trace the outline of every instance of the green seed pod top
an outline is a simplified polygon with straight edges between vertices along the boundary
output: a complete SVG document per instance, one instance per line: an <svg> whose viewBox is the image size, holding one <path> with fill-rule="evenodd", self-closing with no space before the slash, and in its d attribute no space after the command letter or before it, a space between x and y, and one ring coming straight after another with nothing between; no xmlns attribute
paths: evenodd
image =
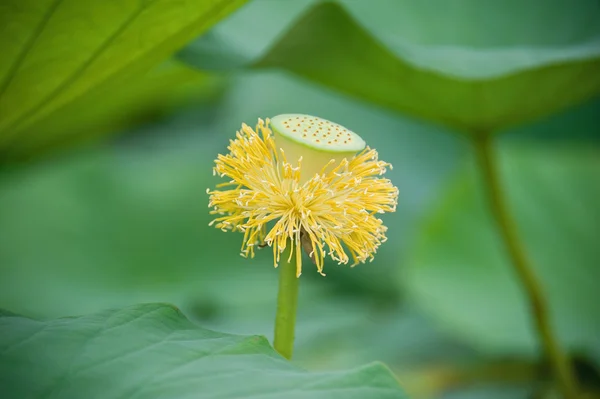
<svg viewBox="0 0 600 399"><path fill-rule="evenodd" d="M315 116L300 114L281 114L270 119L270 127L273 131L276 145L284 151L287 161L294 164L302 157L302 180L306 181L319 172L332 159L339 163L344 157L350 159L358 152L364 149L366 145L365 141L357 134L339 124Z"/></svg>
<svg viewBox="0 0 600 399"><path fill-rule="evenodd" d="M355 153L365 148L365 142L360 136L343 126L325 119L313 116L300 114L282 114L271 119L271 126L273 130L291 140L317 150L335 153L346 152Z"/></svg>

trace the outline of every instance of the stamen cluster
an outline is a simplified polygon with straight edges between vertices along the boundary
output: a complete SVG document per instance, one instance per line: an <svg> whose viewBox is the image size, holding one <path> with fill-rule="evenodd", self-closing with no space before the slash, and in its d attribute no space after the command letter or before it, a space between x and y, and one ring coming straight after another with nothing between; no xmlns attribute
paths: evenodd
<svg viewBox="0 0 600 399"><path fill-rule="evenodd" d="M256 246L266 244L272 248L275 268L285 247L291 244L290 259L296 255L297 277L302 273L302 247L315 264L319 273L323 274L324 259L327 255L340 264L347 264L352 257L352 266L372 259L379 246L386 241L386 228L376 214L395 211L399 191L389 180L381 177L391 165L378 159L378 153L373 149L367 148L350 159L344 158L339 162L330 161L315 175L301 181L302 161L307 162L307 157L289 161L282 150L277 148L267 119L266 123L261 119L254 130L245 124L230 143L228 155L219 155L215 162L214 173L230 180L217 186L217 190L208 190L211 214L220 215L210 223L224 231L238 231L244 234L241 255L254 257Z"/></svg>

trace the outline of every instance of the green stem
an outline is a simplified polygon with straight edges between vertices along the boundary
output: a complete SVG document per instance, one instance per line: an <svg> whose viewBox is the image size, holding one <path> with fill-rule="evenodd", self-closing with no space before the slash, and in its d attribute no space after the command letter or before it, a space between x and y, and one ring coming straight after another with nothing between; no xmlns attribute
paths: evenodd
<svg viewBox="0 0 600 399"><path fill-rule="evenodd" d="M524 250L523 245L518 236L515 223L506 205L499 179L499 174L496 161L493 154L493 146L491 134L485 132L475 139L475 144L479 166L483 175L483 181L492 213L514 269L520 280L527 297L537 332L546 357L550 364L555 378L564 399L577 399L577 382L569 360L559 343L553 330L547 305L541 285L533 270Z"/></svg>
<svg viewBox="0 0 600 399"><path fill-rule="evenodd" d="M292 244L288 242L287 248L281 255L281 260L279 264L279 286L275 324L274 347L281 355L288 359L291 359L293 350L294 336L297 307L299 279L296 276L296 258L294 255L289 263L288 260L292 248Z"/></svg>

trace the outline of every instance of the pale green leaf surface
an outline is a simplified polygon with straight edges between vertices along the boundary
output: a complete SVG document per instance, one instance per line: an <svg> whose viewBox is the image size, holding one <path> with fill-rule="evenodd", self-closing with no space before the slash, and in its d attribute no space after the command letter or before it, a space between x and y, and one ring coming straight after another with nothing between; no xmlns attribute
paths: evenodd
<svg viewBox="0 0 600 399"><path fill-rule="evenodd" d="M497 78L546 65L597 58L600 54L600 30L597 25L600 20L600 8L595 0L531 0L524 2L517 0L506 0L501 3L476 0L460 0L449 2L441 0L429 0L411 4L407 1L381 0L376 7L368 3L349 0L340 0L355 20L397 57L418 68L432 71L444 76L467 80L483 80Z"/></svg>
<svg viewBox="0 0 600 399"><path fill-rule="evenodd" d="M557 147L534 150L530 148L506 148L501 154L501 181L507 193L510 210L515 216L519 232L535 272L548 298L552 322L560 339L568 348L600 358L600 314L597 310L600 249L597 243L600 223L600 164L597 149L582 149ZM426 223L402 280L414 299L423 307L445 322L449 329L492 353L536 353L537 347L531 319L520 284L514 273L482 195L476 175L471 171L454 184Z"/></svg>
<svg viewBox="0 0 600 399"><path fill-rule="evenodd" d="M190 322L174 306L159 304L145 304L83 316L57 319L44 322L4 313L0 319L0 396L15 398L101 398L105 399L129 397L142 398L288 398L381 398L400 399L406 397L390 371L380 364L373 364L347 371L311 373L294 366L275 352L264 337L231 335L204 329Z"/></svg>
<svg viewBox="0 0 600 399"><path fill-rule="evenodd" d="M124 77L143 72L164 59L186 43L243 3L243 0L180 1L168 0L87 1L69 0L9 0L0 4L0 46L3 52L0 62L0 144L5 145L18 137L25 128L94 90L123 81Z"/></svg>
<svg viewBox="0 0 600 399"><path fill-rule="evenodd" d="M228 38L225 42L236 56L228 60L222 45L217 53L207 44L202 48L203 39L182 53L182 59L204 68L207 54L223 58L221 65L212 56L210 62L217 67L238 67L244 63L260 68L281 68L340 91L374 103L472 133L495 131L527 122L567 108L597 94L600 89L600 29L600 6L595 2L582 0L577 8L567 1L545 2L537 1L525 3L512 1L507 4L494 2L468 1L451 2L435 1L414 2L384 1L375 3L361 2L328 2L316 4L292 23L286 32L275 37L259 36L258 51L236 51L241 41L251 46L252 31L226 21L216 28L216 34ZM270 43L268 50L260 52L266 42ZM282 13L277 9L272 16L276 19ZM265 18L269 15L265 5ZM215 40L209 36L206 41Z"/></svg>
<svg viewBox="0 0 600 399"><path fill-rule="evenodd" d="M217 70L232 70L245 67L265 54L289 26L293 25L299 17L319 0L305 0L283 1L255 0L248 3L244 8L228 17L212 28L201 37L186 46L178 53L178 57L187 61L194 65L200 65L202 69Z"/></svg>

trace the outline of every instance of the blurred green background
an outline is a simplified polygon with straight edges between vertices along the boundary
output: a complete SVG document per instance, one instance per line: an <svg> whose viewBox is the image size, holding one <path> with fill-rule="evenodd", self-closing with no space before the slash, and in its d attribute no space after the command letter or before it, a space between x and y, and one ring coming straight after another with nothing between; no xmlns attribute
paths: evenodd
<svg viewBox="0 0 600 399"><path fill-rule="evenodd" d="M327 263L325 278L309 269L302 275L295 363L310 370L339 370L378 360L386 363L412 398L527 398L545 393L549 373L541 362L524 298L483 198L480 176L474 167L470 137L495 132L502 182L521 235L548 297L554 324L562 344L577 358L578 375L588 390L600 386L600 319L598 287L600 280L600 102L595 96L600 90L600 4L596 1L295 1L256 0L245 2L189 2L187 11L177 2L144 3L135 22L129 21L138 2L55 3L48 1L4 2L0 7L3 50L0 85L0 308L41 319L78 315L145 302L171 302L201 326L228 333L272 335L277 276L268 250L247 261L238 255L242 236L210 228L205 189L215 185L211 164L242 124L283 113L308 113L332 120L357 132L395 168L388 175L401 191L397 213L383 216L390 235L373 262L353 268ZM47 7L57 7L50 19Z"/></svg>

